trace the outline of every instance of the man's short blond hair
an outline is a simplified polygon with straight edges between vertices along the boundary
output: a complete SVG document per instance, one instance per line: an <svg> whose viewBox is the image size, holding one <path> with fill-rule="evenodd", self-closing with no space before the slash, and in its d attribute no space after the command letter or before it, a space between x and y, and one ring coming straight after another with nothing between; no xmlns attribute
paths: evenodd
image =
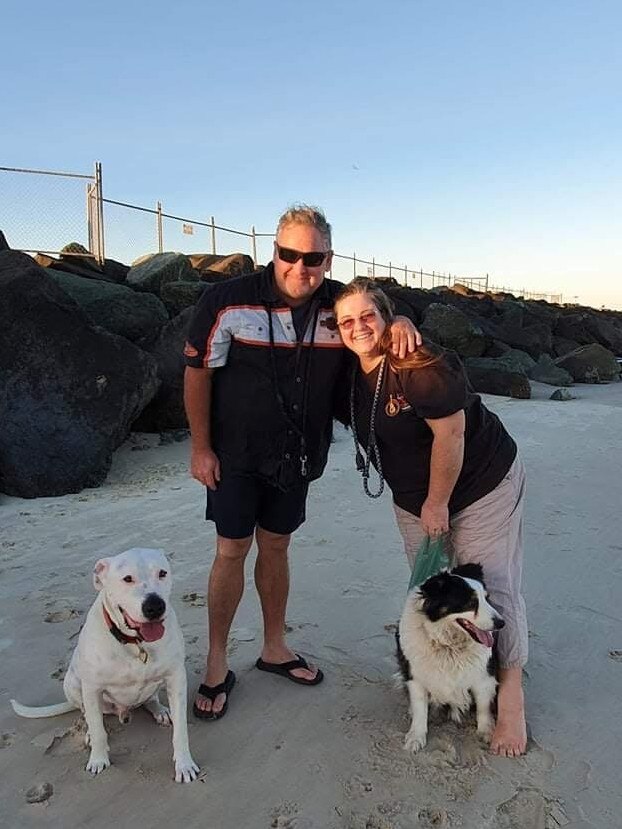
<svg viewBox="0 0 622 829"><path fill-rule="evenodd" d="M280 218L277 227L277 238L280 231L286 226L293 224L299 224L308 225L316 228L322 236L328 246L329 251L332 247L332 230L322 210L315 206L304 204L294 204L285 211Z"/></svg>

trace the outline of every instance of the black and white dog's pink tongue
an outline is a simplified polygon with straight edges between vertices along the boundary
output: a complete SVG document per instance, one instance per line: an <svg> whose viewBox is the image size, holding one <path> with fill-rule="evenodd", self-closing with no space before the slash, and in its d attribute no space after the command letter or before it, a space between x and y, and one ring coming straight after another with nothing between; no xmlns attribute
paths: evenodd
<svg viewBox="0 0 622 829"><path fill-rule="evenodd" d="M485 631L480 629L475 626L471 626L471 630L474 635L480 643L487 647L492 647L494 642L492 633L489 631Z"/></svg>
<svg viewBox="0 0 622 829"><path fill-rule="evenodd" d="M492 632L483 630L479 628L466 619L460 619L459 622L466 632L476 641L477 641L486 647L492 648L494 641Z"/></svg>
<svg viewBox="0 0 622 829"><path fill-rule="evenodd" d="M160 621L155 621L151 622L146 622L139 625L138 630L142 638L148 642L158 641L164 634L165 629L164 624Z"/></svg>

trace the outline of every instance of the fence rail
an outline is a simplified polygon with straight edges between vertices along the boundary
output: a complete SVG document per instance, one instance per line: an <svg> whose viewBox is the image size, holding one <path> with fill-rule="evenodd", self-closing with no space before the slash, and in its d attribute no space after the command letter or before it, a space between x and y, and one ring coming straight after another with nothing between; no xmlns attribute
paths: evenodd
<svg viewBox="0 0 622 829"><path fill-rule="evenodd" d="M88 255L101 264L107 256L124 261L131 261L144 251L171 249L186 253L210 252L223 254L239 252L238 239L245 239L254 264L268 261L272 255L272 245L266 247L266 241L274 239L274 233L258 232L253 225L248 231L217 224L214 215L209 220L188 218L164 211L160 200L152 208L103 197L101 163L95 162L93 174L72 173L11 167L0 167L0 206L4 206L1 217L5 231L10 233L12 247L29 252L82 256ZM562 294L552 294L491 285L488 273L480 277L464 277L449 273L412 268L406 264L386 263L363 258L354 254L334 253L331 276L346 279L356 276L369 276L373 278L391 278L408 287L431 288L461 284L476 291L509 293L533 299L562 304ZM75 192L41 196L42 183L48 176L66 181L86 181L86 221L84 225L84 205L78 212ZM87 254L64 252L58 242L62 232L73 241L86 240ZM22 176L38 176L34 190L18 186L2 189L7 178L18 182ZM71 222L58 221L63 214L71 215Z"/></svg>

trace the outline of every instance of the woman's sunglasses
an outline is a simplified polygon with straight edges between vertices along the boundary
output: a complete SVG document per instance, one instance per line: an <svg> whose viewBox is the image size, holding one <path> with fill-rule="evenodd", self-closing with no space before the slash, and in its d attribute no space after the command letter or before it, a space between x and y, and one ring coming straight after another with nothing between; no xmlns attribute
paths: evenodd
<svg viewBox="0 0 622 829"><path fill-rule="evenodd" d="M276 244L277 253L281 260L289 264L294 264L301 258L305 267L319 267L323 262L330 251L314 251L304 253L288 248Z"/></svg>

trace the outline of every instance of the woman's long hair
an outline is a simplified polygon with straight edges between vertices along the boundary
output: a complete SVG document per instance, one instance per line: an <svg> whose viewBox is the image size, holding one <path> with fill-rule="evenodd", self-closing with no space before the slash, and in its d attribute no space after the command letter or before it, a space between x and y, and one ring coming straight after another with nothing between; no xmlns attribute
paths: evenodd
<svg viewBox="0 0 622 829"><path fill-rule="evenodd" d="M386 354L390 365L396 371L400 369L423 368L434 364L438 359L440 352L430 345L419 346L416 351L408 354L403 358L394 356L391 349L391 332L390 327L395 318L394 305L391 299L373 280L363 277L356 277L344 287L337 297L334 304L335 310L341 301L347 297L359 294L368 294L386 325L380 340L379 347L381 354Z"/></svg>

